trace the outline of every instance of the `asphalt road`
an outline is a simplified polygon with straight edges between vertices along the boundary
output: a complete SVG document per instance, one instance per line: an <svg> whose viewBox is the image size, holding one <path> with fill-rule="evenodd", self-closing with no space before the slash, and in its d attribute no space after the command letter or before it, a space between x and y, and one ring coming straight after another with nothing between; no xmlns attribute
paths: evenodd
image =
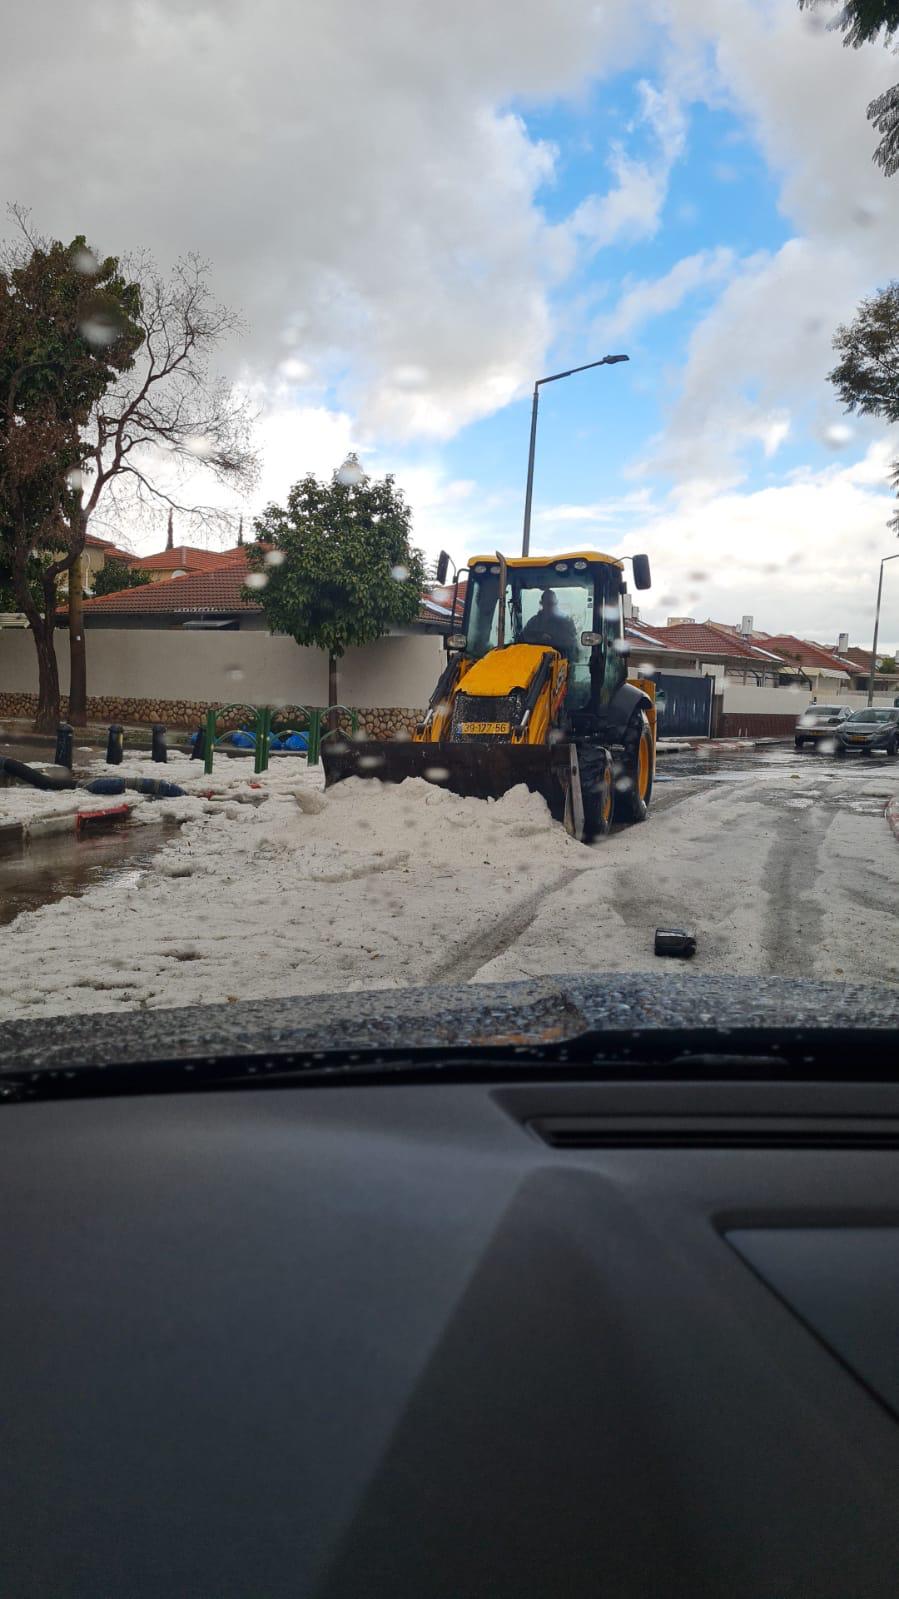
<svg viewBox="0 0 899 1599"><path fill-rule="evenodd" d="M683 927L697 936L698 949L689 969L719 973L780 975L899 983L899 845L883 815L885 800L899 792L899 762L880 757L838 759L782 745L718 754L662 755L650 818L640 826L618 829L594 847L599 870L583 873L544 897L528 924L471 975L479 980L501 980L557 972L673 970L677 964L653 956L653 937L656 926Z"/></svg>

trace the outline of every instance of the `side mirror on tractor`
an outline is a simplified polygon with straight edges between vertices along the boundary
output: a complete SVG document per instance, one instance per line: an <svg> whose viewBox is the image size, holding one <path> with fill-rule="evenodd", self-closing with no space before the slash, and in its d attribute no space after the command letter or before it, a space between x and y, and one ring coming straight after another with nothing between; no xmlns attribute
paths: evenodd
<svg viewBox="0 0 899 1599"><path fill-rule="evenodd" d="M450 557L446 551L442 550L439 555L436 567L436 582L440 585L444 585L447 579Z"/></svg>
<svg viewBox="0 0 899 1599"><path fill-rule="evenodd" d="M636 589L645 591L651 587L651 577L649 557L645 554L637 554L632 557L633 576Z"/></svg>

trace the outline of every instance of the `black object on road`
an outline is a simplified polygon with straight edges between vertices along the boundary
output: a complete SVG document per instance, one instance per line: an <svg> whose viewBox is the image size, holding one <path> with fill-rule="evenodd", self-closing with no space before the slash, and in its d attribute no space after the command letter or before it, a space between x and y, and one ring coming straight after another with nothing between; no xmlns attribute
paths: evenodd
<svg viewBox="0 0 899 1599"><path fill-rule="evenodd" d="M111 724L108 729L108 733L106 757L106 763L110 765L122 764L123 754L124 730L120 724Z"/></svg>
<svg viewBox="0 0 899 1599"><path fill-rule="evenodd" d="M65 722L60 722L57 727L54 764L66 768L71 771L73 763L73 742L74 730L72 726Z"/></svg>
<svg viewBox="0 0 899 1599"><path fill-rule="evenodd" d="M165 725L160 723L153 723L151 733L151 759L157 763L167 763L166 729Z"/></svg>
<svg viewBox="0 0 899 1599"><path fill-rule="evenodd" d="M657 956L667 956L681 958L690 958L695 954L697 945L695 936L681 929L668 929L658 928L655 933L654 952Z"/></svg>

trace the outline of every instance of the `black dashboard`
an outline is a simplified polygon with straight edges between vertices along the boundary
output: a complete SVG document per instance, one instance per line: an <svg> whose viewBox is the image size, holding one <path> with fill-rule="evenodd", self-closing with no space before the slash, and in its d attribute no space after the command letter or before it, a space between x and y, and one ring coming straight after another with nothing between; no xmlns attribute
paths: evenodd
<svg viewBox="0 0 899 1599"><path fill-rule="evenodd" d="M0 1586L3 1598L268 1599L307 1594L329 1599L519 1599L523 1595L726 1595L730 1599L894 1599L899 1578L899 1091L889 1084L552 1081L300 1087L61 1100L0 1106L2 1231Z"/></svg>

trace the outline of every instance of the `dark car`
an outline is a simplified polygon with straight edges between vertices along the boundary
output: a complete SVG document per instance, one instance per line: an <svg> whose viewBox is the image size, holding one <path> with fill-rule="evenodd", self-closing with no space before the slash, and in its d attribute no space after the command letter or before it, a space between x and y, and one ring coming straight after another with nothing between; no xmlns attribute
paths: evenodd
<svg viewBox="0 0 899 1599"><path fill-rule="evenodd" d="M795 731L795 748L802 748L807 742L816 745L819 741L826 740L834 742L841 724L852 715L851 709L847 706L811 704L798 718Z"/></svg>
<svg viewBox="0 0 899 1599"><path fill-rule="evenodd" d="M838 729L838 753L842 754L854 750L867 754L874 750L885 750L889 756L894 757L899 753L899 706L886 709L867 707L853 713Z"/></svg>

